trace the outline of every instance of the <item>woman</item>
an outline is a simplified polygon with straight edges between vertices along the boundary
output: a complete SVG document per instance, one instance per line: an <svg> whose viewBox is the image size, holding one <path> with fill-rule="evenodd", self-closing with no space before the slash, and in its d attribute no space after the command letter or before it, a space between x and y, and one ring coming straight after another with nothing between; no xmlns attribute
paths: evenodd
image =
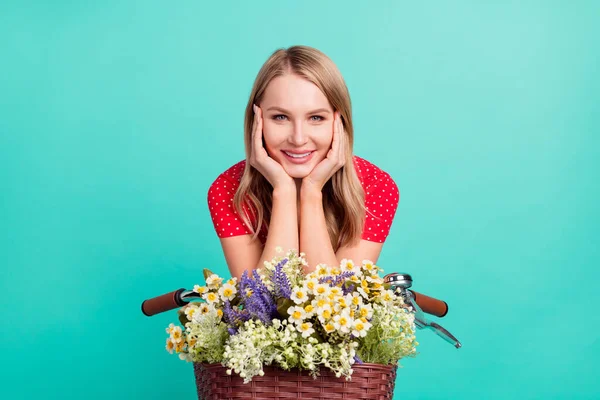
<svg viewBox="0 0 600 400"><path fill-rule="evenodd" d="M232 276L239 278L245 269L257 269L276 255L275 247L298 250L306 254L307 263L306 272L314 270L317 264L338 265L343 258L361 262L364 258L376 262L389 232L399 199L398 187L388 174L369 162L353 155L353 129L350 97L343 78L334 63L322 52L306 46L294 46L275 51L262 67L254 83L245 114L245 138L246 158L221 174L210 187L208 194L209 209Z"/></svg>

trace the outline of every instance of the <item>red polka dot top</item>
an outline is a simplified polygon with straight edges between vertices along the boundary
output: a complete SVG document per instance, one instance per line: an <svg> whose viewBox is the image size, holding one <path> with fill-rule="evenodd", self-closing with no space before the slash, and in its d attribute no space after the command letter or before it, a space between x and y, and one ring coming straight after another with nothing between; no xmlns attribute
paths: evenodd
<svg viewBox="0 0 600 400"><path fill-rule="evenodd" d="M400 196L397 186L390 175L365 159L354 156L354 166L365 193L366 213L365 222L361 238L369 241L383 243L388 236L396 211ZM233 200L244 170L246 161L244 160L234 165L218 176L209 188L207 200L214 227L218 236L222 238L237 236L251 233L235 210ZM266 241L267 227L259 233L259 239L264 245Z"/></svg>

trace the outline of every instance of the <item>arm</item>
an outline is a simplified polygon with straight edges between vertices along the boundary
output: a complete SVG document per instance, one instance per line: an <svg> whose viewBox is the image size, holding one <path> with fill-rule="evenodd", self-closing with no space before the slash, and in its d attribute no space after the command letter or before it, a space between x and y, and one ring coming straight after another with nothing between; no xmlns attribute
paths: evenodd
<svg viewBox="0 0 600 400"><path fill-rule="evenodd" d="M323 263L332 266L340 265L333 248L327 229L322 200L322 191L315 189L311 186L303 184L301 189L300 212L300 233L299 237L300 251L305 253L309 266L304 271L308 273L315 270L316 264Z"/></svg>
<svg viewBox="0 0 600 400"><path fill-rule="evenodd" d="M292 191L274 191L272 213L266 242L264 246L258 239L253 241L251 234L222 238L220 239L224 255L232 277L240 279L244 271L261 268L265 261L270 261L275 255L275 249L278 245L285 249L298 249L298 237L295 186ZM293 211L289 208L293 204Z"/></svg>
<svg viewBox="0 0 600 400"><path fill-rule="evenodd" d="M251 241L251 235L245 235L220 239L224 253L231 275L240 278L245 270L252 270L262 267L265 261L270 261L275 254L275 247L280 246L286 250L299 248L298 243L298 225L296 191L296 186L293 180L277 162L269 157L262 143L262 112L260 108L255 106L255 115L252 133L252 150L248 162L262 174L269 182L273 188L272 208L267 239L263 247L259 240Z"/></svg>
<svg viewBox="0 0 600 400"><path fill-rule="evenodd" d="M275 256L275 249L278 245L286 251L292 249L298 250L298 225L296 191L295 184L286 188L276 189L273 192L273 203L267 238L266 242L258 263L255 263L255 268L261 268L265 261L269 261Z"/></svg>
<svg viewBox="0 0 600 400"><path fill-rule="evenodd" d="M302 252L306 253L309 266L305 272L310 272L314 270L317 264L322 263L332 266L338 266L342 259L349 259L356 263L360 263L366 259L376 263L384 244L361 239L358 243L342 247L338 249L337 254L333 249L326 226L326 222L322 202L322 192L306 190L301 192L300 248Z"/></svg>
<svg viewBox="0 0 600 400"><path fill-rule="evenodd" d="M270 261L275 254L275 249L278 245L285 249L298 249L298 225L296 207L296 190L294 186L289 190L274 191L272 213L266 242L264 246L258 239L253 241L251 234L224 238L220 239L226 261L232 277L240 279L244 271L261 268L265 261ZM293 204L293 211L289 208Z"/></svg>
<svg viewBox="0 0 600 400"><path fill-rule="evenodd" d="M339 112L336 112L333 123L333 135L331 147L325 159L320 162L307 177L303 178L300 193L300 233L299 237L300 251L305 253L309 265L304 272L310 272L314 270L317 264L324 263L330 266L339 266L327 229L322 200L322 190L325 184L345 163L346 149L346 139Z"/></svg>

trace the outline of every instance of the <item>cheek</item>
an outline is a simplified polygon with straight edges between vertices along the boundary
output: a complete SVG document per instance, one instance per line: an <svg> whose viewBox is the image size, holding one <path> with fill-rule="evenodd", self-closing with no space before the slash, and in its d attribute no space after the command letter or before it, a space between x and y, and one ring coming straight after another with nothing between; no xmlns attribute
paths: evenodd
<svg viewBox="0 0 600 400"><path fill-rule="evenodd" d="M323 126L318 129L313 137L315 138L315 142L318 143L319 147L328 149L331 145L333 138L333 134L332 130L328 127Z"/></svg>
<svg viewBox="0 0 600 400"><path fill-rule="evenodd" d="M281 143L285 140L285 133L281 126L271 123L265 122L263 129L263 143L265 148L268 152L270 156L275 156L276 158L279 151L277 150L281 147Z"/></svg>

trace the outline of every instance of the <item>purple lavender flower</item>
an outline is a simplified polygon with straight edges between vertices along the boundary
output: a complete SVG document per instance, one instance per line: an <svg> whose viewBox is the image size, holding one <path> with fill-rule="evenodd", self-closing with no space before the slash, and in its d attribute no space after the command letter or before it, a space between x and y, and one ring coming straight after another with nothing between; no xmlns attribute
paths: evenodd
<svg viewBox="0 0 600 400"><path fill-rule="evenodd" d="M232 307L229 301L226 301L224 305L224 320L228 325L228 329L231 334L237 333L237 327L241 325L245 321L250 320L250 313L246 310L242 310ZM233 329L234 333L231 333Z"/></svg>
<svg viewBox="0 0 600 400"><path fill-rule="evenodd" d="M252 277L250 277L247 271L244 271L240 281L240 290L242 294L244 311L248 314L248 319L253 318L257 318L267 325L271 325L271 319L277 315L277 307L272 295L261 279L258 271L254 270L252 273ZM250 295L247 294L249 290Z"/></svg>
<svg viewBox="0 0 600 400"><path fill-rule="evenodd" d="M347 287L346 286L342 286L342 290L344 295L346 295L353 292L355 288L355 286L356 285L352 284Z"/></svg>
<svg viewBox="0 0 600 400"><path fill-rule="evenodd" d="M363 362L359 357L355 355L354 358L355 362L359 364L363 364Z"/></svg>
<svg viewBox="0 0 600 400"><path fill-rule="evenodd" d="M326 276L319 279L319 283L323 284L324 283L329 283L329 285L333 287L338 285L355 274L355 273L350 271L346 271L334 277L330 276Z"/></svg>
<svg viewBox="0 0 600 400"><path fill-rule="evenodd" d="M288 259L286 258L276 265L275 270L273 277L274 284L275 288L275 293L276 297L281 298L281 297L289 299L291 296L291 286L289 280L287 276L283 271L283 266L287 263Z"/></svg>

